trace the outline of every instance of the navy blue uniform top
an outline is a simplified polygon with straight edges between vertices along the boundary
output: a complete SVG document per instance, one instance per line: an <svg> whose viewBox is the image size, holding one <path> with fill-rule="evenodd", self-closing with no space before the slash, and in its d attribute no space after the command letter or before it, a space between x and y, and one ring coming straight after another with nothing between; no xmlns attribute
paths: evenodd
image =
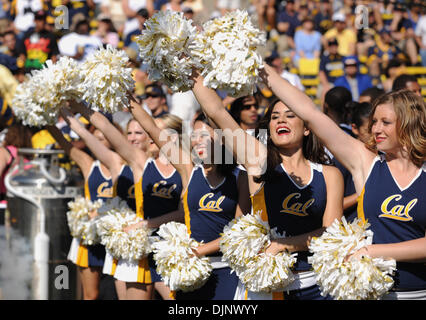
<svg viewBox="0 0 426 320"><path fill-rule="evenodd" d="M233 174L223 178L222 182L215 187L211 186L206 177L202 166L196 166L193 170L188 186L183 197L183 202L185 213L185 223L192 238L199 242L207 243L221 237L224 228L231 220L235 218L236 209L238 202L238 194L237 179L239 170L234 170ZM212 255L222 255L219 252Z"/></svg>
<svg viewBox="0 0 426 320"><path fill-rule="evenodd" d="M426 223L426 165L424 164L417 175L409 185L404 188L400 188L391 173L383 155L376 156L376 158L358 201L358 217L366 220L371 224L370 228L373 232L373 243L378 244L385 244L396 243L425 237ZM417 263L397 262L397 271L394 277L394 288L401 291L426 289L426 265L423 263Z"/></svg>
<svg viewBox="0 0 426 320"><path fill-rule="evenodd" d="M106 177L101 170L99 161L94 161L88 176L88 178L85 184L85 197L91 201L95 201L99 199L105 200L112 197L113 191L112 181L111 177Z"/></svg>
<svg viewBox="0 0 426 320"><path fill-rule="evenodd" d="M135 186L135 192L137 208L136 213L141 217L145 219L151 219L176 210L178 209L180 199L182 190L182 182L179 174L175 169L170 176L164 177L157 167L154 159L150 158L147 161L143 175L141 179Z"/></svg>
<svg viewBox="0 0 426 320"><path fill-rule="evenodd" d="M265 182L258 192L252 196L252 200L253 212L261 211L262 219L268 222L271 228L277 228L277 232L284 233L286 237L295 236L311 232L323 226L322 220L326 205L326 197L327 197L325 180L322 171L322 165L311 163L311 181L302 187L296 184L287 173L282 163L276 167L276 180L272 182ZM311 269L310 265L307 261L308 251L298 252L297 262L294 266L294 270L301 271L306 271Z"/></svg>
<svg viewBox="0 0 426 320"><path fill-rule="evenodd" d="M133 172L129 165L123 165L114 187L114 196L117 196L126 201L128 206L134 211L136 210L135 194L134 179Z"/></svg>

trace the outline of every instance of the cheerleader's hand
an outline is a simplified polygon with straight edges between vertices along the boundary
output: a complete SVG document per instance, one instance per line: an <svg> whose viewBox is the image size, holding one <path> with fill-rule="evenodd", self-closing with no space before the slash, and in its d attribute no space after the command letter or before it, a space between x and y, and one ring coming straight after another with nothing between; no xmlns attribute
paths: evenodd
<svg viewBox="0 0 426 320"><path fill-rule="evenodd" d="M95 218L95 217L99 215L98 214L97 210L93 210L88 213L91 220Z"/></svg>
<svg viewBox="0 0 426 320"><path fill-rule="evenodd" d="M138 228L143 228L141 227L147 226L147 221L145 220L142 221L137 223L123 228L123 231L128 233L129 232Z"/></svg>
<svg viewBox="0 0 426 320"><path fill-rule="evenodd" d="M275 255L282 251L286 250L287 249L283 248L283 245L278 242L274 240L272 240L270 245L266 248L265 253L272 255Z"/></svg>
<svg viewBox="0 0 426 320"><path fill-rule="evenodd" d="M200 258L204 256L205 256L204 247L205 245L202 244L200 245L199 246L195 248L191 248L193 252L196 257Z"/></svg>
<svg viewBox="0 0 426 320"><path fill-rule="evenodd" d="M367 247L363 247L354 253L349 255L345 257L344 261L346 262L352 259L360 260L361 259L365 256L369 256L369 253Z"/></svg>

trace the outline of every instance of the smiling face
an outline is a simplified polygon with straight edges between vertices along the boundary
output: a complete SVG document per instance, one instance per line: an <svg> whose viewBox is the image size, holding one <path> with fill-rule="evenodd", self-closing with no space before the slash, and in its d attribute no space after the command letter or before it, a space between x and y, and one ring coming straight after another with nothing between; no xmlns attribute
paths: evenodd
<svg viewBox="0 0 426 320"><path fill-rule="evenodd" d="M204 161L208 159L213 159L214 139L215 134L213 128L208 125L202 121L195 121L194 124L193 130L191 134L191 144L192 152L200 159Z"/></svg>
<svg viewBox="0 0 426 320"><path fill-rule="evenodd" d="M397 126L397 116L392 105L390 104L382 104L377 106L377 107L372 118L371 129L371 133L373 136L378 150L384 152L394 151L396 149L400 148L401 146L398 139Z"/></svg>
<svg viewBox="0 0 426 320"><path fill-rule="evenodd" d="M147 135L138 122L134 120L130 120L127 127L127 140L134 146L140 149L141 150L146 151L148 148L149 140L148 142L148 137Z"/></svg>
<svg viewBox="0 0 426 320"><path fill-rule="evenodd" d="M280 148L298 148L303 146L303 138L309 135L309 130L305 128L304 123L301 119L296 116L284 103L278 101L273 107L271 114L271 118L269 123L269 127L270 137L274 145Z"/></svg>

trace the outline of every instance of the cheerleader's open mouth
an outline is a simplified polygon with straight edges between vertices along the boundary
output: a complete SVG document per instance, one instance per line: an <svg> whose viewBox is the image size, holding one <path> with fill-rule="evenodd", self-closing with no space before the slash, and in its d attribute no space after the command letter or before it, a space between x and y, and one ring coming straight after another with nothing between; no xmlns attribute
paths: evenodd
<svg viewBox="0 0 426 320"><path fill-rule="evenodd" d="M277 127L276 132L277 134L281 136L282 135L286 135L290 134L291 131L287 126L281 125Z"/></svg>

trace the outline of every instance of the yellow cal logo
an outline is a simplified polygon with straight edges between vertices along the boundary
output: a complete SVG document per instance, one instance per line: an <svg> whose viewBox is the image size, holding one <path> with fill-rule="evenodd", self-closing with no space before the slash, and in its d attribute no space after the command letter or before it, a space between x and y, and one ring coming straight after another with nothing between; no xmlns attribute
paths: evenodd
<svg viewBox="0 0 426 320"><path fill-rule="evenodd" d="M128 189L128 198L133 199L135 199L135 186L133 185L129 188Z"/></svg>
<svg viewBox="0 0 426 320"><path fill-rule="evenodd" d="M105 183L100 184L97 189L97 196L100 197L112 197L113 193L113 189L112 187L108 187L108 182L103 182Z"/></svg>
<svg viewBox="0 0 426 320"><path fill-rule="evenodd" d="M173 186L167 187L161 187L167 184L167 182L163 180L160 181L154 184L152 191L152 195L155 196L167 199L172 199L173 197L172 193L176 188L177 187L176 184L171 185Z"/></svg>
<svg viewBox="0 0 426 320"><path fill-rule="evenodd" d="M220 196L216 201L214 200L209 201L205 203L206 200L213 197L215 195L212 193L208 193L199 199L199 211L221 212L223 211L223 209L219 207L224 200L226 196Z"/></svg>
<svg viewBox="0 0 426 320"><path fill-rule="evenodd" d="M394 200L397 202L403 197L399 194L394 195L390 196L383 201L381 208L382 214L378 217L382 217L394 219L401 221L412 221L413 219L409 214L410 210L414 207L418 200L417 198L412 200L405 205L394 205L393 207L389 208L391 202Z"/></svg>
<svg viewBox="0 0 426 320"><path fill-rule="evenodd" d="M297 199L301 197L301 193L292 193L286 197L282 203L282 207L283 209L279 212L287 213L295 215L304 217L309 215L306 211L314 202L315 200L312 198L304 203L299 202L295 202L291 203L293 199Z"/></svg>

